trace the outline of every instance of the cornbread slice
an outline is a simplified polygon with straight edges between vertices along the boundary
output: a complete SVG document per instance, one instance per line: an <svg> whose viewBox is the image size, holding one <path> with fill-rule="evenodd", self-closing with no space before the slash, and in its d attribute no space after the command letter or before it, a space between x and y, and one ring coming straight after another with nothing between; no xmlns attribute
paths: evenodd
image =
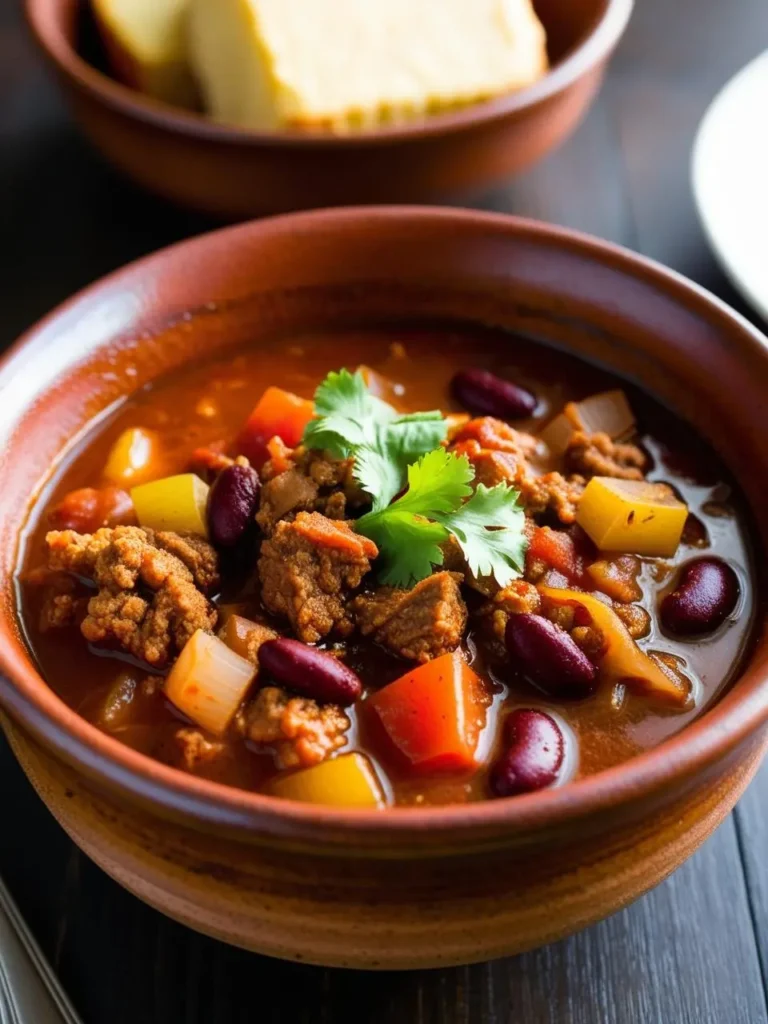
<svg viewBox="0 0 768 1024"><path fill-rule="evenodd" d="M209 113L217 120L250 129L263 130L301 127L348 131L396 122L482 100L529 84L542 75L547 65L544 30L529 0L190 0L189 25L190 57Z"/></svg>
<svg viewBox="0 0 768 1024"><path fill-rule="evenodd" d="M115 75L126 84L156 98L170 103L187 106L192 105L195 98L194 81L187 61L186 18L188 0L93 0L93 11Z"/></svg>

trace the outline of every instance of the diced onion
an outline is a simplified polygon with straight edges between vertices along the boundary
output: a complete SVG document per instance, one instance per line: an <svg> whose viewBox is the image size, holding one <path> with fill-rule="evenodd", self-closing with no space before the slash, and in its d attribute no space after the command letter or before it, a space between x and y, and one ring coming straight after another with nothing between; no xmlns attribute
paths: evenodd
<svg viewBox="0 0 768 1024"><path fill-rule="evenodd" d="M255 666L232 650L219 638L198 630L185 645L165 682L165 694L175 706L197 724L215 735L223 734L246 694L256 674Z"/></svg>
<svg viewBox="0 0 768 1024"><path fill-rule="evenodd" d="M568 403L563 411L550 422L540 435L552 453L557 454L564 452L573 433L578 430L591 434L596 433L606 433L614 440L628 437L634 431L635 419L625 394L620 388L593 395L577 403Z"/></svg>

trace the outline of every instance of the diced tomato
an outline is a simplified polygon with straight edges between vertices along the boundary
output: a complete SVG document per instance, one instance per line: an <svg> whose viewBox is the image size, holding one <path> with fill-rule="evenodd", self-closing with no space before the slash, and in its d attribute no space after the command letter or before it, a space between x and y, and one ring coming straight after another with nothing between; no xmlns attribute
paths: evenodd
<svg viewBox="0 0 768 1024"><path fill-rule="evenodd" d="M584 568L582 559L577 551L573 538L570 534L560 530L555 530L548 527L535 527L531 536L527 554L528 560L540 560L545 562L550 568L554 569L573 582L578 580L583 574Z"/></svg>
<svg viewBox="0 0 768 1024"><path fill-rule="evenodd" d="M373 711L396 751L414 773L467 770L475 766L475 754L480 732L485 722L487 700L481 680L457 652L442 656L415 669L382 689L367 701L367 707Z"/></svg>
<svg viewBox="0 0 768 1024"><path fill-rule="evenodd" d="M134 525L137 521L135 511L130 495L120 488L110 486L99 489L84 488L69 492L50 512L48 518L52 528L60 530L74 530L81 533L92 533L102 527L112 527L120 525Z"/></svg>
<svg viewBox="0 0 768 1024"><path fill-rule="evenodd" d="M299 444L305 428L314 415L313 401L303 399L290 392L271 385L264 393L248 419L237 441L237 452L247 457L256 468L260 469L269 457L268 442L277 435L289 447L295 447Z"/></svg>

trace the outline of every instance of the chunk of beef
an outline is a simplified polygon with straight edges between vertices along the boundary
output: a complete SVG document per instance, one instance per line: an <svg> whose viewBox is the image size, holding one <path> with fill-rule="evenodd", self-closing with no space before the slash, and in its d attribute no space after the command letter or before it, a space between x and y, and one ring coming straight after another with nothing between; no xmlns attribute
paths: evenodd
<svg viewBox="0 0 768 1024"><path fill-rule="evenodd" d="M212 631L218 615L203 593L204 589L214 586L218 580L217 557L213 548L200 538L125 526L99 530L93 534L78 534L71 531L53 531L47 535L50 569L66 571L92 580L100 589L88 603L88 612L80 627L85 638L92 643L114 642L134 656L158 667L167 666L197 629Z"/></svg>
<svg viewBox="0 0 768 1024"><path fill-rule="evenodd" d="M495 594L493 598L481 607L478 612L478 616L489 625L492 632L496 639L503 642L509 616L516 614L538 614L541 606L541 599L536 587L523 580L515 580Z"/></svg>
<svg viewBox="0 0 768 1024"><path fill-rule="evenodd" d="M344 745L346 732L350 729L350 720L339 706L331 704L320 706L313 700L289 695L281 688L269 686L261 689L254 700L249 703L237 720L237 724L246 739L261 747L271 747L278 768L308 767L322 761L330 754Z"/></svg>
<svg viewBox="0 0 768 1024"><path fill-rule="evenodd" d="M262 588L262 601L269 612L288 618L297 637L305 642L315 642L334 630L345 636L352 630L352 622L345 606L349 593L359 587L378 551L372 541L355 533L348 523L329 519L317 512L300 512L292 522L278 521L272 537L263 542L258 567Z"/></svg>
<svg viewBox="0 0 768 1024"><path fill-rule="evenodd" d="M303 510L313 510L319 494L319 486L296 466L270 479L261 489L260 507L255 519L265 534L271 534L278 522L288 515Z"/></svg>
<svg viewBox="0 0 768 1024"><path fill-rule="evenodd" d="M365 636L372 635L374 640L404 658L425 662L455 649L460 643L467 622L467 609L460 592L461 574L443 571L426 578L409 590L382 588L370 595L361 595L352 602L352 610L359 628Z"/></svg>
<svg viewBox="0 0 768 1024"><path fill-rule="evenodd" d="M272 458L262 470L263 489L257 521L264 532L270 534L278 520L291 517L299 511L318 511L332 519L343 519L346 515L347 502L360 506L368 500L352 476L353 459L333 459L325 453L298 447L279 459Z"/></svg>
<svg viewBox="0 0 768 1024"><path fill-rule="evenodd" d="M577 430L570 439L564 457L564 462L567 469L584 477L601 476L632 480L643 479L643 471L647 463L647 458L640 448L633 444L616 442L606 433L587 433Z"/></svg>

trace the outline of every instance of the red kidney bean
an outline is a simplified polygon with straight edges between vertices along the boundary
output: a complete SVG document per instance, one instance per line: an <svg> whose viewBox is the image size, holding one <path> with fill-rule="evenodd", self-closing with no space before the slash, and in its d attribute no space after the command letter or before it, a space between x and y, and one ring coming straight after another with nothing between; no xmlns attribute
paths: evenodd
<svg viewBox="0 0 768 1024"><path fill-rule="evenodd" d="M544 617L533 614L515 614L510 617L507 625L505 639L508 652L518 663L524 674L537 686L550 695L575 698L586 697L595 690L597 670L573 640L569 634Z"/></svg>
<svg viewBox="0 0 768 1024"><path fill-rule="evenodd" d="M281 638L264 642L258 650L259 665L278 682L301 695L323 703L334 703L345 707L352 704L362 695L362 684L357 674L342 662L331 655L293 639Z"/></svg>
<svg viewBox="0 0 768 1024"><path fill-rule="evenodd" d="M712 632L720 626L734 609L739 599L739 585L736 573L728 564L717 558L705 557L689 561L682 569L675 589L664 598L661 604L660 617L664 629L677 635L694 635Z"/></svg>
<svg viewBox="0 0 768 1024"><path fill-rule="evenodd" d="M531 416L536 407L537 399L533 394L510 381L505 380L487 371L479 369L472 369L456 373L451 382L451 391L454 398L474 414L491 416L501 419L517 419Z"/></svg>
<svg viewBox="0 0 768 1024"><path fill-rule="evenodd" d="M516 709L509 714L504 724L504 735L507 746L503 754L493 767L490 776L490 787L496 796L510 796L542 789L555 783L564 758L565 742L561 729L550 715L535 709Z"/></svg>
<svg viewBox="0 0 768 1024"><path fill-rule="evenodd" d="M221 471L211 487L207 511L209 532L212 543L220 547L232 547L240 539L253 519L257 507L260 485L258 474L252 467L235 462Z"/></svg>

